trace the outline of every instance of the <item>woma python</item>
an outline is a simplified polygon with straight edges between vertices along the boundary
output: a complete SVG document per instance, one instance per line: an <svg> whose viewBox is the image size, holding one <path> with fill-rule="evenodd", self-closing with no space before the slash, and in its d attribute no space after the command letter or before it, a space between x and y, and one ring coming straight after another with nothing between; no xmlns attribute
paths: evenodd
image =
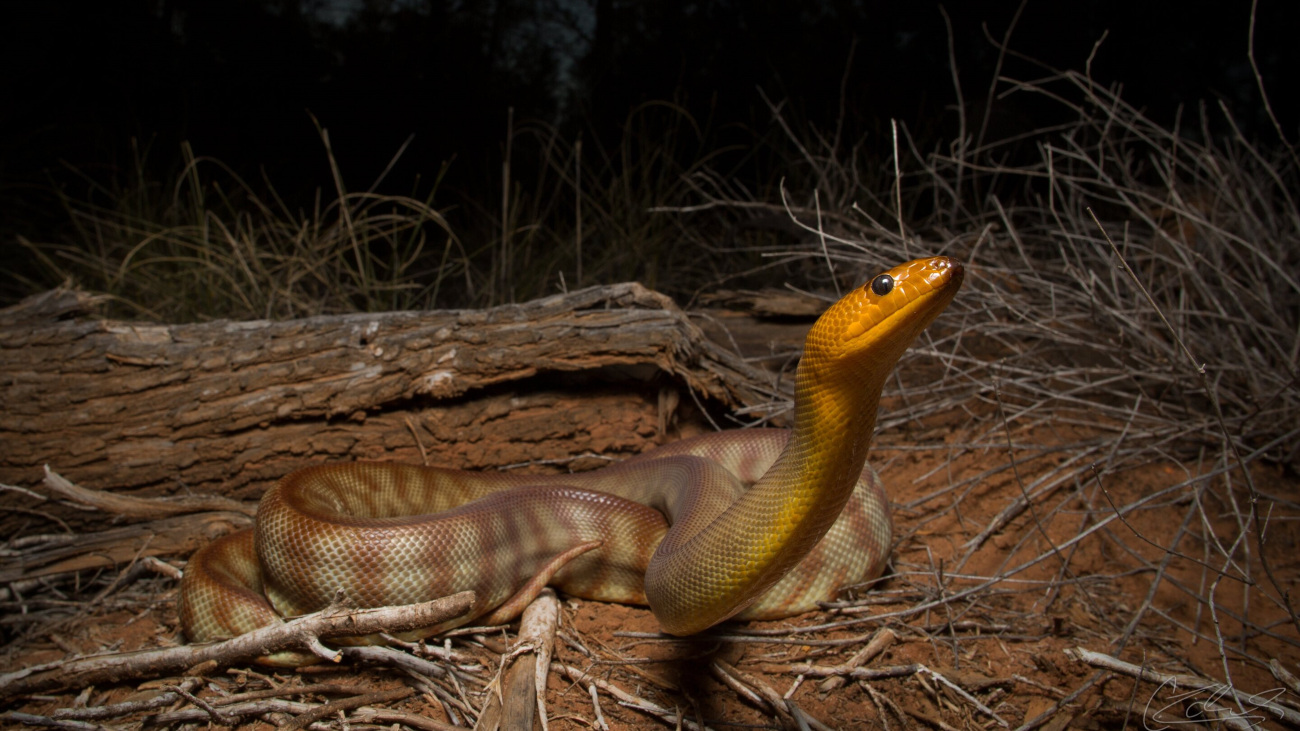
<svg viewBox="0 0 1300 731"><path fill-rule="evenodd" d="M649 605L665 631L684 636L730 618L775 619L811 610L842 586L876 578L887 560L892 535L888 503L876 473L865 464L884 382L911 341L951 302L964 276L961 265L943 256L898 265L843 297L822 315L809 332L796 377L793 429L746 429L718 432L672 443L607 468L587 473L543 476L482 473L387 463L358 462L304 468L285 477L262 497L254 528L231 534L197 551L184 571L178 609L185 633L192 642L232 636L327 606L341 589L346 601L360 607L408 604L473 589L476 599L471 613L418 634L427 635L477 619L498 623L514 618L547 582L576 597Z"/></svg>

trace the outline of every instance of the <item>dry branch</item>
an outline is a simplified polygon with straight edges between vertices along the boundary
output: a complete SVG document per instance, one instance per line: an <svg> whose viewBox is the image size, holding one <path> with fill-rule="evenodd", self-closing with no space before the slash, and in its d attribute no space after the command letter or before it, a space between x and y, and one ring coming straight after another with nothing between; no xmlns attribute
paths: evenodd
<svg viewBox="0 0 1300 731"><path fill-rule="evenodd" d="M92 656L25 669L0 676L0 698L58 689L116 682L128 679L180 673L210 663L213 667L249 661L268 654L289 650L307 650L327 653L329 659L337 659L340 653L323 649L318 640L335 637L402 632L430 626L463 614L473 603L473 592L464 592L418 605L355 610L330 608L278 625L268 626L226 641L204 645L188 645L158 650Z"/></svg>
<svg viewBox="0 0 1300 731"><path fill-rule="evenodd" d="M532 729L536 718L543 731L549 728L546 710L545 692L559 619L559 603L554 591L548 588L543 590L525 609L521 618L519 634L495 679L489 686L487 700L475 728L479 731L495 731L499 728L508 729Z"/></svg>

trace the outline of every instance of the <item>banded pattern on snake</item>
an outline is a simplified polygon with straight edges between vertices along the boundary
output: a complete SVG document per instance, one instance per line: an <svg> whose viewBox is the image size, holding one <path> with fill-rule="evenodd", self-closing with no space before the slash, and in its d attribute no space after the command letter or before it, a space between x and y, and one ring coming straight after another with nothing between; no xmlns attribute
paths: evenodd
<svg viewBox="0 0 1300 731"><path fill-rule="evenodd" d="M545 476L494 474L364 461L307 468L286 476L262 497L255 527L217 540L191 557L180 586L179 615L191 642L231 636L324 607L341 591L348 602L364 607L421 602L469 589L477 596L470 614L417 634L423 637L476 619L495 622L511 620L548 583L571 595L598 600L649 604L665 632L695 633L728 618L781 618L813 609L841 586L878 577L888 557L891 535L888 502L876 474L865 464L883 383L911 341L951 302L964 276L961 265L942 256L901 264L849 293L824 313L809 332L797 374L793 430L749 429L719 432L672 443L596 472Z"/></svg>

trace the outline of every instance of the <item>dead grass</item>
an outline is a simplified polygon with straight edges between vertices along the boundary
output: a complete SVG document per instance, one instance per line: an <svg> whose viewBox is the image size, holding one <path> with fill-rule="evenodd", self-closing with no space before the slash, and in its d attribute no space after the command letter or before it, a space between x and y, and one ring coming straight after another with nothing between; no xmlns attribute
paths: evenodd
<svg viewBox="0 0 1300 731"><path fill-rule="evenodd" d="M864 190L862 164L828 135L791 136L811 185L801 200L780 203L805 231L806 245L763 252L777 261L803 256L843 289L894 261L944 253L970 263L964 292L899 366L876 454L903 454L928 464L916 482L938 479L942 487L903 502L899 514L913 516L900 546L900 592L919 592L925 599L893 612L868 611L878 595L869 592L862 607L873 623L947 616L947 626L968 615L1001 615L1010 627L1030 628L1033 614L997 611L1008 595L1023 595L1036 612L1077 605L1092 639L1110 654L1211 676L1226 684L1208 702L1231 728L1261 718L1256 694L1277 693L1275 664L1300 652L1300 625L1295 602L1294 521L1300 516L1293 478L1289 488L1260 487L1268 464L1300 468L1300 265L1300 213L1294 197L1300 171L1293 148L1269 154L1242 137L1225 109L1200 108L1192 130L1164 129L1082 73L1053 71L1034 81L998 79L997 95L1032 94L1051 97L1074 113L1075 122L1017 139L981 144L958 140L945 150L921 151L900 131L899 188ZM777 202L734 198L701 175L695 185L701 199L679 213L747 216L778 210ZM1181 464L1182 477L1143 495L1125 487L1134 473L1156 464ZM893 195L914 215L891 220L878 214ZM1066 696L1069 700L1113 676L1099 669ZM1067 705L1063 699L1021 729L1044 723ZM955 534L951 554L932 546L936 534ZM995 467L971 472L970 456L983 454ZM848 628L860 622L848 619L802 630ZM1014 486L987 505L995 484ZM906 430L906 444L892 443L890 430Z"/></svg>
<svg viewBox="0 0 1300 731"><path fill-rule="evenodd" d="M320 133L335 182L331 197L318 192L311 210L294 210L281 199L270 181L254 187L216 159L195 156L187 144L183 149L184 167L172 182L151 182L146 151L137 150L133 177L106 183L86 178L89 193L82 197L60 196L76 238L66 243L20 241L53 282L69 278L82 287L113 297L118 313L164 321L188 321L214 319L281 319L360 310L408 309L436 297L442 282L463 275L468 256L441 213L433 206L433 193L424 198L374 194L383 176L367 191L346 191L332 152L327 130ZM433 277L423 271L431 257L440 263Z"/></svg>
<svg viewBox="0 0 1300 731"><path fill-rule="evenodd" d="M246 182L219 160L198 156L185 144L182 171L161 183L146 151L135 148L134 169L123 178L97 179L74 170L86 185L82 195L58 194L74 232L65 241L18 241L37 263L37 276L8 273L24 288L35 292L66 281L114 299L113 314L172 322L218 319L289 318L344 312L488 306L526 300L599 282L633 281L683 292L712 280L737 263L736 252L682 248L682 222L657 212L655 207L690 195L689 178L737 151L675 102L649 102L631 111L615 147L568 136L544 122L506 120L499 202L472 201L440 187L449 166L444 164L427 193L403 196L375 194L405 149L398 150L383 173L364 192L346 189L328 131L318 127L333 186L317 194L307 211L286 204L272 181Z"/></svg>

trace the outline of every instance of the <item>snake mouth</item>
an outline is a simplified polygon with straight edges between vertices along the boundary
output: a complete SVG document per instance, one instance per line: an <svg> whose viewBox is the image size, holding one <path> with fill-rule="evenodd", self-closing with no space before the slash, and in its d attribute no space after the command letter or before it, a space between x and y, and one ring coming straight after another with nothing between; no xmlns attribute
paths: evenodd
<svg viewBox="0 0 1300 731"><path fill-rule="evenodd" d="M903 265L904 269L911 267L905 274L905 279L896 279L896 291L906 297L899 308L880 323L888 330L919 322L913 335L934 320L952 301L964 278L964 268L959 262L947 257L935 257L924 261L923 266L912 267L916 262Z"/></svg>

